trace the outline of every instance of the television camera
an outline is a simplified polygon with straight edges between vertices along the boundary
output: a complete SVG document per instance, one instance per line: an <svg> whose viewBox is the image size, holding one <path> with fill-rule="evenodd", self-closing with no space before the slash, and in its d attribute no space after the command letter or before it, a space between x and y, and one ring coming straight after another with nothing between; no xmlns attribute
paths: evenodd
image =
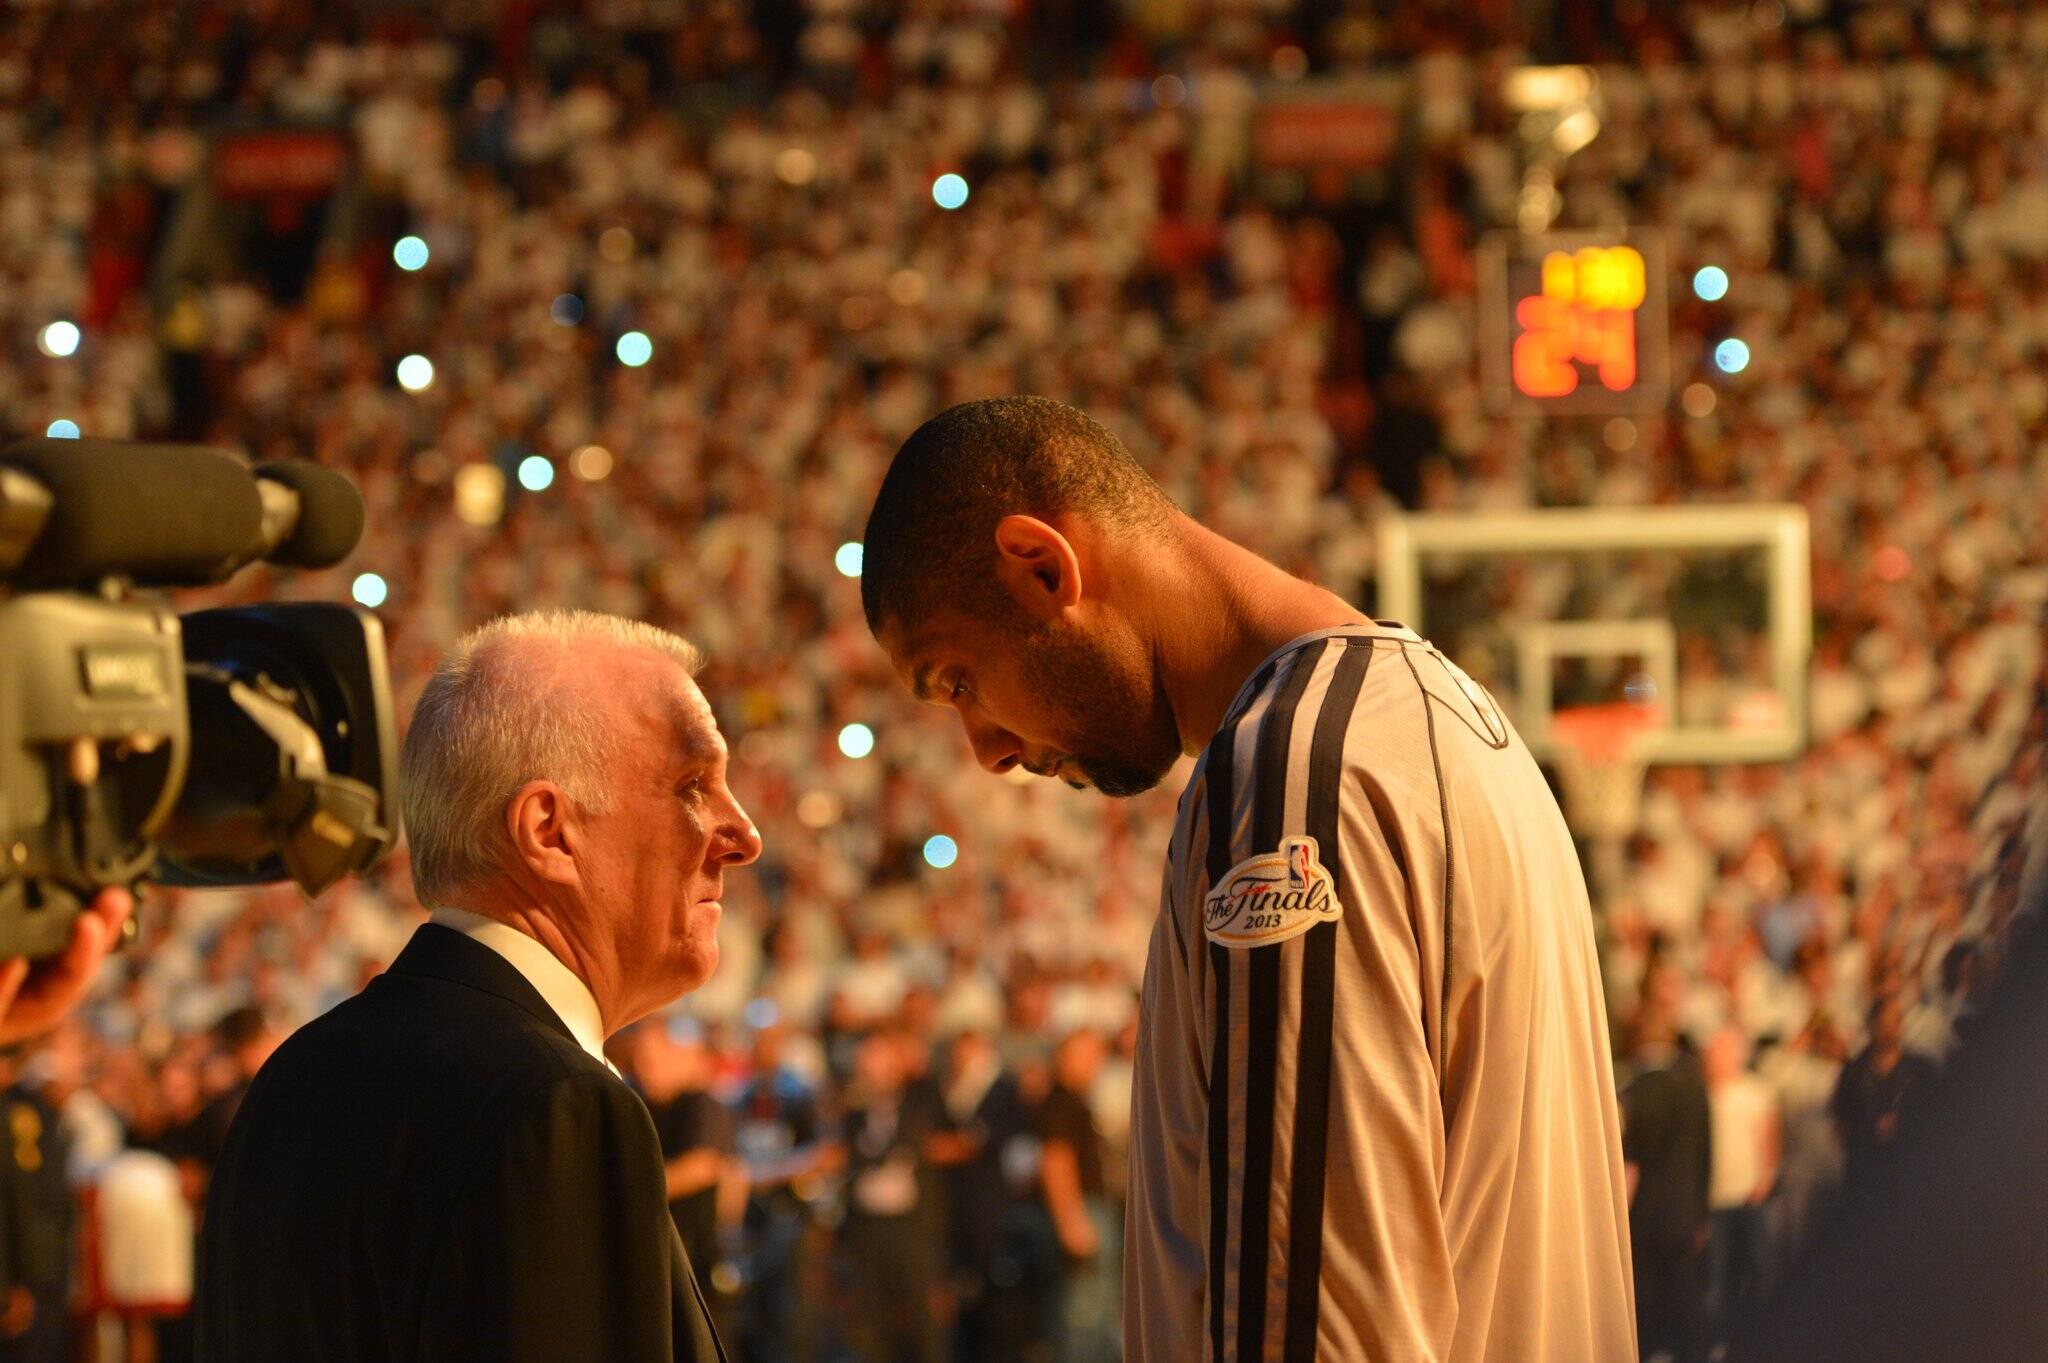
<svg viewBox="0 0 2048 1363"><path fill-rule="evenodd" d="M188 886L245 885L291 879L310 895L377 864L399 835L395 729L381 624L368 611L326 603L269 603L177 614L151 589L218 584L255 561L314 568L333 565L353 550L364 525L364 501L349 479L308 461L282 460L253 466L207 447L101 440L27 439L0 449L0 958L49 956L64 948L80 910L101 889L149 880Z"/></svg>

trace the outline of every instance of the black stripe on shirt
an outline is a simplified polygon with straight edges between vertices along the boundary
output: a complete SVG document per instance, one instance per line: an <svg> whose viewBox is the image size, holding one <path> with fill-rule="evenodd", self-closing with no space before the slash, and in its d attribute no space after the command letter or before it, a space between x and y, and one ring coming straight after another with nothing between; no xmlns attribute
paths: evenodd
<svg viewBox="0 0 2048 1363"><path fill-rule="evenodd" d="M1225 1356L1225 1297L1229 1212L1229 1057L1230 963L1226 947L1211 941L1209 954L1213 985L1214 1024L1209 1087L1209 1212L1210 1216L1208 1296L1211 1363L1223 1363Z"/></svg>
<svg viewBox="0 0 2048 1363"><path fill-rule="evenodd" d="M1288 1232L1287 1293L1283 1358L1286 1363L1315 1363L1319 1308L1320 1266L1331 1071L1336 923L1319 923L1306 935L1303 955ZM1351 643L1339 658L1316 720L1309 761L1305 832L1316 840L1322 863L1331 878L1333 896L1341 905L1343 882L1339 813L1345 743L1350 721L1375 649L1370 643Z"/></svg>
<svg viewBox="0 0 2048 1363"><path fill-rule="evenodd" d="M1247 1009L1248 1021L1238 1283L1238 1361L1243 1363L1262 1358L1267 1314L1269 1238L1282 943L1249 949ZM1251 855L1278 851L1284 831L1294 723L1301 699L1328 644L1297 651L1285 678L1262 718L1255 751Z"/></svg>
<svg viewBox="0 0 2048 1363"><path fill-rule="evenodd" d="M1454 940L1455 845L1448 810L1447 788L1444 781L1433 708L1428 690L1423 685L1412 657L1405 644L1400 651L1420 693L1439 802L1440 825L1442 832L1445 864L1442 897L1444 924L1439 1009L1439 1078L1449 1063L1448 1033Z"/></svg>
<svg viewBox="0 0 2048 1363"><path fill-rule="evenodd" d="M1230 960L1227 948L1212 942L1209 946L1213 1011L1213 1036L1209 1070L1208 1113L1210 1216L1208 1298L1212 1363L1225 1363L1225 1291L1229 1224L1230 1004ZM1212 887L1223 882L1232 866L1234 815L1233 766L1237 730L1243 715L1234 711L1211 740L1205 760L1207 884ZM1274 667L1268 664L1250 688L1252 696L1264 689ZM1199 921L1204 911L1200 903L1194 907Z"/></svg>

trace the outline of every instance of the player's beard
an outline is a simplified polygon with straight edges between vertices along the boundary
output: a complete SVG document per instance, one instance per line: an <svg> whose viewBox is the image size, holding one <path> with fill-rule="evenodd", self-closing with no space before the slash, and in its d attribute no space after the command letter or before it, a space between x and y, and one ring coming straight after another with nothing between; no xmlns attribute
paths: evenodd
<svg viewBox="0 0 2048 1363"><path fill-rule="evenodd" d="M1067 753L1062 777L1075 785L1074 769L1087 785L1111 797L1133 797L1157 786L1181 754L1177 730L1161 690L1155 685L1149 659L1135 644L1127 649L1052 627L1036 631L1024 645L1025 679L1079 737Z"/></svg>

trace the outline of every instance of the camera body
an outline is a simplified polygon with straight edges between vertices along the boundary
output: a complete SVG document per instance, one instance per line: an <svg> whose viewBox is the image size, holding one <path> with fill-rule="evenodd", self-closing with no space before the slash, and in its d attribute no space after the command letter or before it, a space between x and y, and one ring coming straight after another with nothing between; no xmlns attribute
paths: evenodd
<svg viewBox="0 0 2048 1363"><path fill-rule="evenodd" d="M191 743L178 618L152 601L100 601L82 594L36 593L0 602L0 957L52 955L66 944L82 900L102 886L130 884L150 873L158 856L150 838L168 816L184 781Z"/></svg>
<svg viewBox="0 0 2048 1363"><path fill-rule="evenodd" d="M0 451L0 958L49 956L65 947L80 909L101 889L148 879L199 887L295 880L309 895L374 866L397 840L395 726L381 626L366 610L325 603L278 603L202 611L181 617L145 588L219 581L255 558L318 567L343 558L361 535L362 500L346 479L310 465L247 467L211 450L120 442L26 441Z"/></svg>

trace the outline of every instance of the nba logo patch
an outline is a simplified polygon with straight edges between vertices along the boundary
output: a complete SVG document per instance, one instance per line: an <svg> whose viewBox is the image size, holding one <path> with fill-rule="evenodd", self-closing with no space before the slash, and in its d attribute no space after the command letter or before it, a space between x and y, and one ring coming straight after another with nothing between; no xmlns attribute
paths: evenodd
<svg viewBox="0 0 2048 1363"><path fill-rule="evenodd" d="M1205 933L1210 940L1226 947L1249 948L1285 941L1306 932L1317 923L1334 921L1342 915L1330 873L1319 863L1319 846L1313 837L1291 836L1284 840L1279 851L1252 857L1233 867L1205 898Z"/></svg>

